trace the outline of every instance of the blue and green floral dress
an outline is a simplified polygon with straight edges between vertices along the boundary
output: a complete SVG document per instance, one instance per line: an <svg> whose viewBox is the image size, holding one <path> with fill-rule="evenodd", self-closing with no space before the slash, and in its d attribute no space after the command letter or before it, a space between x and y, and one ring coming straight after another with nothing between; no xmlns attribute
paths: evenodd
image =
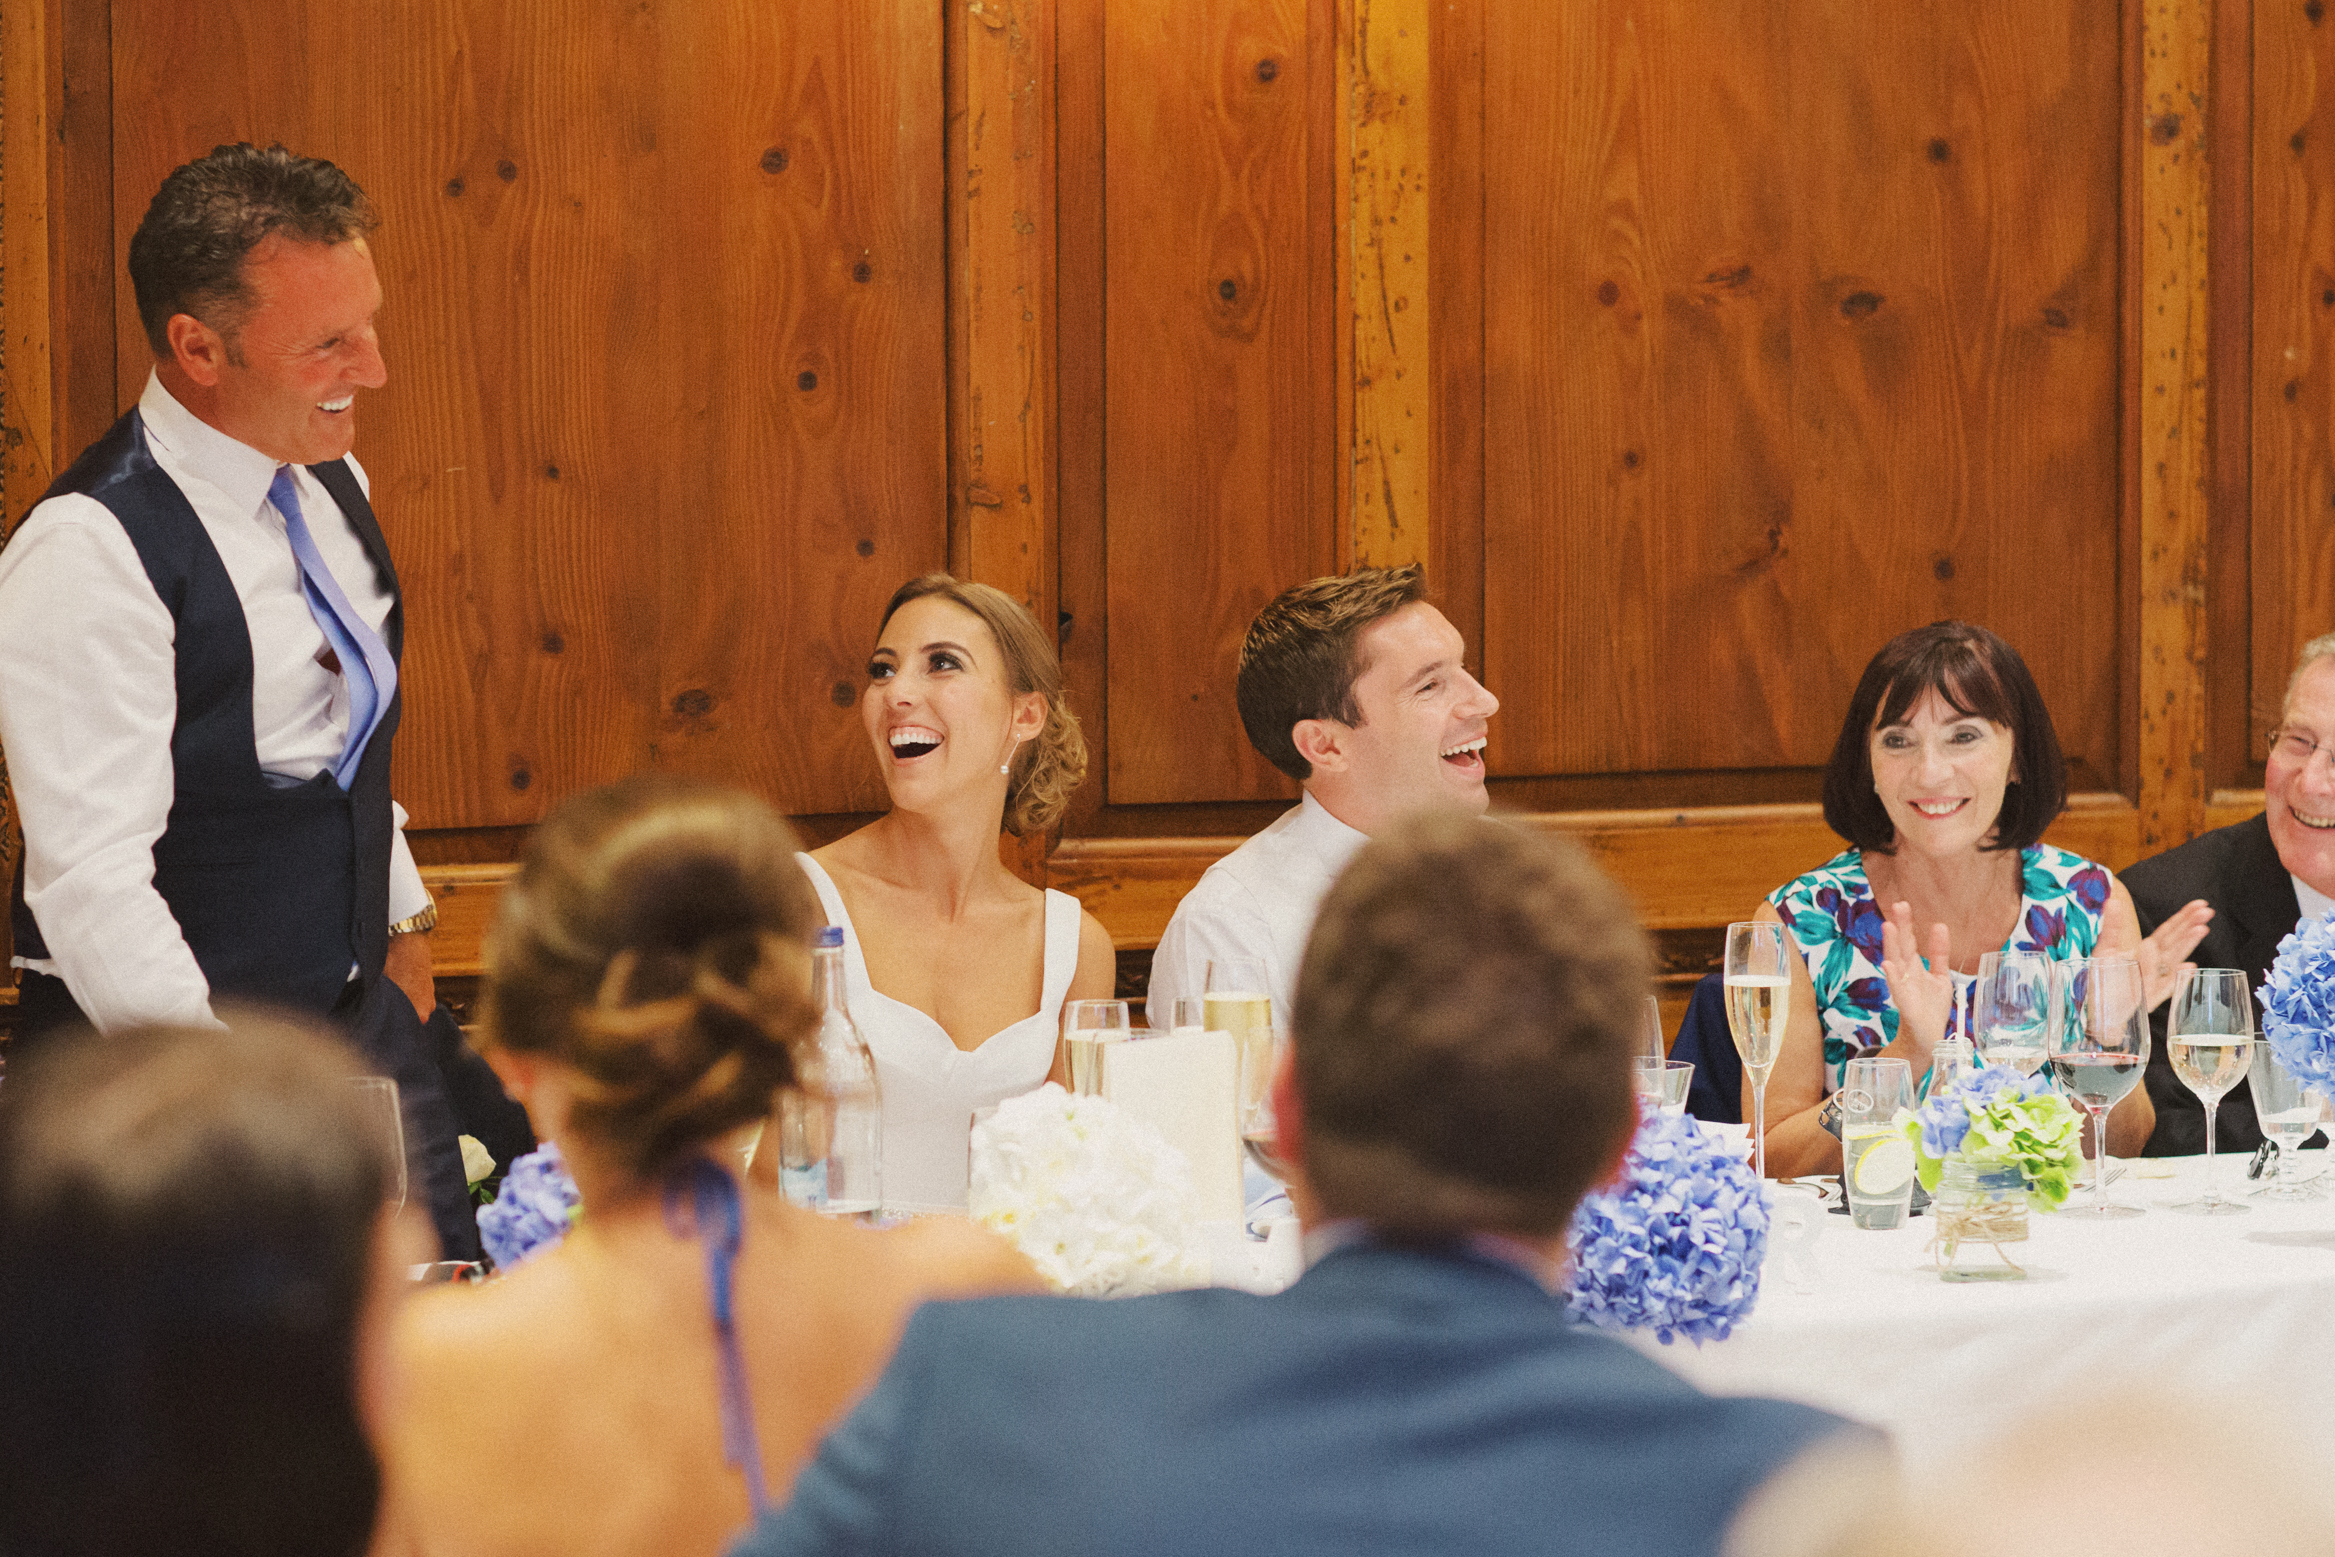
<svg viewBox="0 0 2335 1557"><path fill-rule="evenodd" d="M1896 1039L1899 1018L1881 970L1883 913L1873 896L1858 850L1852 848L1776 890L1769 898L1796 941L1811 978L1823 1031L1825 1092L1837 1090L1848 1059L1878 1052ZM2111 877L2104 867L2067 851L2041 844L2022 850L2022 904L2019 923L2006 949L2041 952L2056 961L2091 955L2099 939L2102 915L2111 891ZM1958 972L1948 1034L1958 1033L1973 977Z"/></svg>

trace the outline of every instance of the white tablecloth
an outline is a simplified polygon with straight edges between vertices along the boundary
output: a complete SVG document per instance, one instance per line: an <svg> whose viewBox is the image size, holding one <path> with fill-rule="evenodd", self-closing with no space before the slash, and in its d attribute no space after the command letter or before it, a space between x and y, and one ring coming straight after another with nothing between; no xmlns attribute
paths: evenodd
<svg viewBox="0 0 2335 1557"><path fill-rule="evenodd" d="M2293 1416L2317 1442L2296 1447L2335 1454L2335 1198L2299 1203L2250 1200L2247 1215L2206 1218L2164 1210L2156 1202L2190 1198L2203 1182L2203 1158L2131 1163L2110 1196L2147 1209L2143 1217L2101 1223L2033 1215L2029 1241L2010 1250L2029 1275L2025 1281L1951 1284L1939 1280L1927 1249L1933 1220L1924 1214L1897 1231L1864 1231L1828 1214L1808 1253L1815 1284L1802 1287L1788 1258L1771 1253L1757 1309L1728 1341L1700 1346L1633 1337L1648 1353L1708 1391L1797 1399L1887 1428L1909 1460L1929 1459L2058 1401L2116 1386L2160 1385L2219 1401L2228 1428L2266 1407ZM2224 1154L2213 1169L2225 1195L2243 1199L2245 1158ZM2316 1172L2328 1154L2300 1153L2296 1168Z"/></svg>

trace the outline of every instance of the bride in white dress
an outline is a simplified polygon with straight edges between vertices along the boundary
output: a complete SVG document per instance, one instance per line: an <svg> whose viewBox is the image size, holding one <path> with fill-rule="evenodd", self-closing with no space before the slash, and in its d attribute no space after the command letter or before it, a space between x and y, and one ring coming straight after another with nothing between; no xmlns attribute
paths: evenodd
<svg viewBox="0 0 2335 1557"><path fill-rule="evenodd" d="M1115 953L1107 931L1068 894L1034 888L1000 861L999 832L1039 835L1058 817L1086 772L1085 742L1063 700L1060 667L1051 643L1021 605L994 588L932 573L903 585L887 607L859 708L892 803L884 817L800 859L832 924L843 928L850 1009L875 1058L883 1105L883 1199L892 1210L961 1210L966 1203L969 1126L972 1111L1041 1085L1052 1072L1063 1000L1111 998L1115 984Z"/></svg>

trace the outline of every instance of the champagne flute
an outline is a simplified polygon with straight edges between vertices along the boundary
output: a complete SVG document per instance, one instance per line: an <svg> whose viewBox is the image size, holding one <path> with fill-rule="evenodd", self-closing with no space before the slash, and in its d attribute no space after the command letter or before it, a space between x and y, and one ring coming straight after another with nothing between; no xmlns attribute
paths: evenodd
<svg viewBox="0 0 2335 1557"><path fill-rule="evenodd" d="M2031 1076L2046 1063L2051 1025L2054 983L2051 960L2037 952L1994 951L1982 955L1974 988L1972 1033L1978 1052L1987 1063L2017 1070L2023 1076Z"/></svg>
<svg viewBox="0 0 2335 1557"><path fill-rule="evenodd" d="M2146 1214L2139 1208L2108 1200L2105 1187L2106 1125L2109 1113L2142 1080L2151 1046L2139 964L2130 957L2070 959L2058 965L2064 1019L2048 1038L2053 1077L2075 1105L2092 1118L2095 1129L2093 1196L2090 1204L2065 1206L2060 1214L2095 1219L2118 1219Z"/></svg>
<svg viewBox="0 0 2335 1557"><path fill-rule="evenodd" d="M408 1193L408 1164L397 1082L392 1078L364 1076L349 1078L359 1097L360 1107L371 1129L381 1142L391 1167L391 1178L385 1198L391 1210L403 1209Z"/></svg>
<svg viewBox="0 0 2335 1557"><path fill-rule="evenodd" d="M1235 1040L1239 1098L1247 1101L1262 1096L1269 1084L1272 1060L1273 1014L1265 965L1260 958L1211 959L1206 966L1203 1002L1207 1030L1229 1032Z"/></svg>
<svg viewBox="0 0 2335 1557"><path fill-rule="evenodd" d="M1744 1069L1752 1077L1754 1097L1753 1141L1756 1176L1765 1179L1764 1096L1788 1012L1790 989L1783 925L1773 922L1737 922L1728 926L1722 982L1731 1033Z"/></svg>
<svg viewBox="0 0 2335 1557"><path fill-rule="evenodd" d="M1131 1030L1128 1002L1118 1000L1066 1001L1062 1008L1061 1046L1072 1093L1080 1095L1096 1095L1102 1091L1104 1046L1127 1039Z"/></svg>
<svg viewBox="0 0 2335 1557"><path fill-rule="evenodd" d="M2177 982L2168 1028L2168 1050L2176 1074L2202 1102L2206 1124L2205 1188L2198 1198L2171 1204L2170 1209L2188 1214L2216 1216L2246 1213L2251 1208L2222 1197L2212 1180L2218 1101L2248 1074L2253 1046L2253 1011L2246 973L2236 969L2198 968L2184 971Z"/></svg>
<svg viewBox="0 0 2335 1557"><path fill-rule="evenodd" d="M2268 1042L2255 1043L2248 1076L2253 1105L2262 1133L2277 1144L2270 1180L2252 1192L2255 1198L2294 1201L2323 1199L2325 1195L2308 1180L2294 1173L2295 1156L2304 1141L2320 1128L2321 1099L2293 1076L2276 1058Z"/></svg>

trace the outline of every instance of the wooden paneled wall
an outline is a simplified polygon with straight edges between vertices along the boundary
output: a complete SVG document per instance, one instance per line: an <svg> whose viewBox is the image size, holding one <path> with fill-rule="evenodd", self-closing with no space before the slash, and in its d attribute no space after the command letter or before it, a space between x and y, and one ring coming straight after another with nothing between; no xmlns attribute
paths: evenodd
<svg viewBox="0 0 2335 1557"><path fill-rule="evenodd" d="M1278 588L1356 562L1423 559L1504 709L1493 725L1497 802L1583 839L1629 885L1683 977L1762 892L1833 849L1811 802L1850 685L1890 633L1949 613L1987 622L2021 645L2053 705L2083 793L2055 836L2116 865L2246 812L2293 648L2335 624L2335 266L2335 30L2300 0L1990 0L1915 9L1772 0L849 0L826 4L251 0L221 13L150 0L41 0L0 14L0 505L11 519L144 378L120 253L160 173L220 138L279 139L345 164L379 201L390 372L359 442L413 602L399 790L459 923L476 924L528 824L577 787L644 766L676 766L752 784L826 836L882 802L853 708L880 603L899 580L940 564L1000 584L1052 622L1097 762L1058 839L1013 855L1025 873L1075 890L1139 953L1198 872L1293 793L1239 735L1229 683L1242 629Z"/></svg>

